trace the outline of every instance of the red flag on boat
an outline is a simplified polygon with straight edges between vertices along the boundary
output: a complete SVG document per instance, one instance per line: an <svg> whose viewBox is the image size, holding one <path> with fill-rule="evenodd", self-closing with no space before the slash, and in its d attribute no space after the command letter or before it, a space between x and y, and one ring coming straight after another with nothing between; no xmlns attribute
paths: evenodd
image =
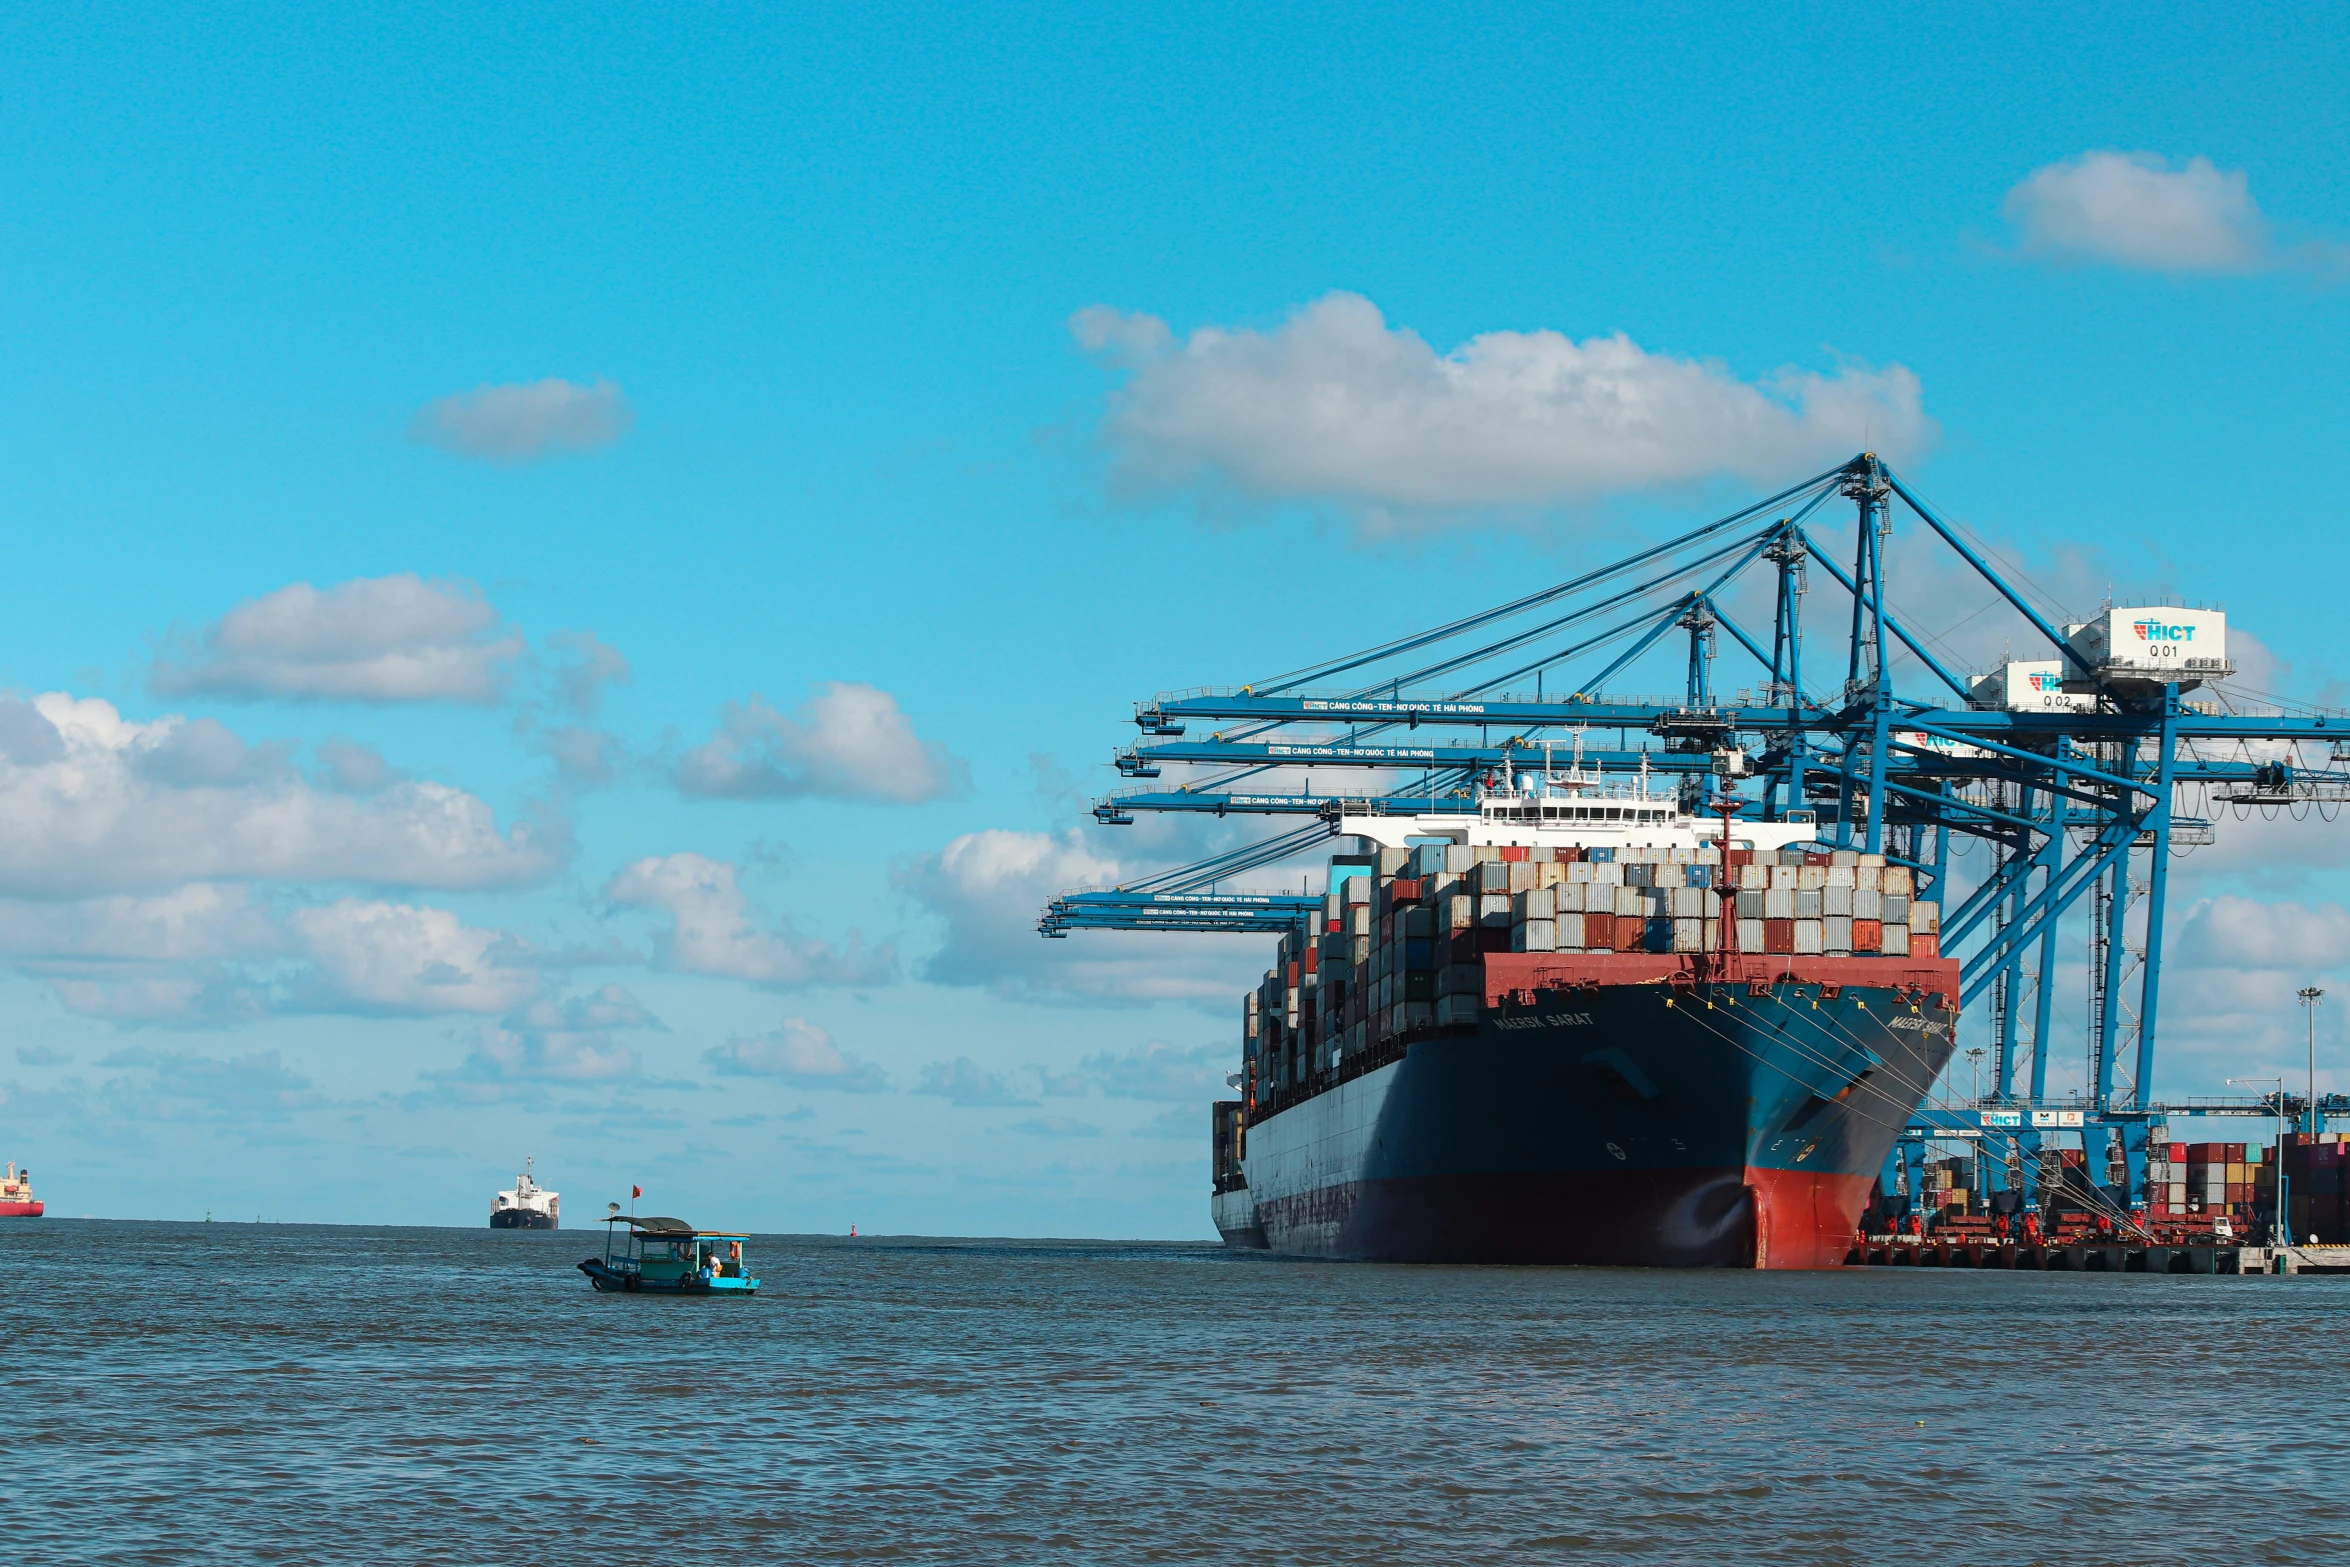
<svg viewBox="0 0 2350 1567"><path fill-rule="evenodd" d="M632 1185L632 1199L641 1198L642 1193L641 1186Z"/></svg>

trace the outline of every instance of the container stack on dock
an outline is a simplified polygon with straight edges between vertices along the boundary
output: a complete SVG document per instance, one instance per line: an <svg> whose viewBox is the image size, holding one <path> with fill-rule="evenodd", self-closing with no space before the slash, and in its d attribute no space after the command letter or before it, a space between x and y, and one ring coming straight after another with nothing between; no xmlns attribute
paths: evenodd
<svg viewBox="0 0 2350 1567"><path fill-rule="evenodd" d="M2350 1134L2328 1132L2314 1136L2306 1133L2286 1134L2278 1162L2288 1182L2288 1213L2295 1240L2327 1245L2350 1244Z"/></svg>

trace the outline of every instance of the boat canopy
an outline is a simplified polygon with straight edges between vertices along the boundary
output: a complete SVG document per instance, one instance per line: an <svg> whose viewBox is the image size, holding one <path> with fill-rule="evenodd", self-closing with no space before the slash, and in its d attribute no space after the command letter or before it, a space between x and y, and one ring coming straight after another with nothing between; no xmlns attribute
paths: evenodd
<svg viewBox="0 0 2350 1567"><path fill-rule="evenodd" d="M612 1215L603 1222L625 1224L641 1234L662 1236L690 1236L698 1233L688 1222L672 1217L638 1217L627 1215Z"/></svg>
<svg viewBox="0 0 2350 1567"><path fill-rule="evenodd" d="M638 1217L626 1215L610 1215L603 1222L610 1224L625 1224L641 1236L676 1239L693 1237L747 1240L748 1232L698 1230L683 1220L670 1217Z"/></svg>

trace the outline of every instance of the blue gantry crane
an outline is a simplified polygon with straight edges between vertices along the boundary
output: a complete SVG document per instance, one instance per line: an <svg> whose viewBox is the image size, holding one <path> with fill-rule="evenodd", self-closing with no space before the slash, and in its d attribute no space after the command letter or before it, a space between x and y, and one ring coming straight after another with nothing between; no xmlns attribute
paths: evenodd
<svg viewBox="0 0 2350 1567"><path fill-rule="evenodd" d="M1158 782L1110 793L1093 810L1103 824L1130 824L1141 811L1304 818L1274 837L1143 882L1056 898L1039 924L1048 937L1084 928L1277 931L1306 920L1319 899L1247 890L1247 874L1301 856L1349 816L1475 813L1477 787L1572 739L1588 765L1675 777L1694 808L1728 777L1751 785L1739 811L1750 819L1815 824L1821 844L1884 854L1944 905L1942 951L1961 960L1962 1002L1987 1021L1988 1084L1920 1112L1898 1152L1913 1183L1927 1142L1961 1137L2005 1151L1987 1162L1990 1188L2034 1191L2047 1138L2077 1131L2117 1210L2142 1188L2148 1128L2167 1114L2307 1113L2297 1100L2156 1101L2154 1084L2170 862L2175 851L2212 841L2211 809L2306 812L2350 802L2350 715L2241 698L2228 686L2223 617L2207 611L2103 608L2090 622L2062 623L1880 458L1868 453L1635 554L1448 623L1244 686L1169 693L1135 707L1141 739L1114 757L1122 777ZM2034 654L1966 675L1946 640L1889 604L1889 554L1899 519L1941 554L1938 597L1964 581ZM2063 928L2085 912L2089 1046L2083 1091L2052 1100L2047 1081ZM1615 687L1676 634L1686 639L1686 672L1676 693L1630 696ZM1805 624L1812 593L1828 586L1832 642ZM1752 666L1747 684L1727 690L1715 665L1726 649Z"/></svg>

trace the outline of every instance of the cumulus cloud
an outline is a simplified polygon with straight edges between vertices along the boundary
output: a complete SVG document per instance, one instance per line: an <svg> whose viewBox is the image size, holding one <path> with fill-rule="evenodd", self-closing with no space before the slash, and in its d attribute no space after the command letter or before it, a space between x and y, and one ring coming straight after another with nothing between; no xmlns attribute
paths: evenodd
<svg viewBox="0 0 2350 1567"><path fill-rule="evenodd" d="M1179 343L1163 322L1095 305L1070 322L1080 345L1128 374L1111 401L1105 430L1126 483L1149 489L1215 483L1257 497L1313 499L1422 512L1474 507L1540 505L1725 476L1758 482L1786 481L1870 446L1899 458L1926 448L1935 437L1916 376L1904 367L1842 364L1832 374L1788 369L1749 383L1715 363L1646 351L1624 334L1575 340L1558 331L1486 332L1441 355L1413 331L1390 327L1371 300L1336 291L1300 309L1273 331L1203 327Z"/></svg>
<svg viewBox="0 0 2350 1567"><path fill-rule="evenodd" d="M327 906L297 910L287 922L314 967L294 983L299 1004L322 1009L417 1015L506 1012L538 991L541 979L527 948L501 931L466 926L449 910L345 898Z"/></svg>
<svg viewBox="0 0 2350 1567"><path fill-rule="evenodd" d="M1090 847L1078 828L1059 835L991 829L959 836L937 853L902 863L892 875L896 884L943 924L943 940L922 965L922 977L932 983L979 987L1026 997L1079 996L1095 1000L1229 999L1248 984L1264 960L1260 937L1086 931L1055 941L1037 934L1037 919L1050 898L1074 888L1111 885L1128 878L1129 868Z"/></svg>
<svg viewBox="0 0 2350 1567"><path fill-rule="evenodd" d="M17 958L154 963L247 959L276 955L286 948L284 933L243 884L198 882L153 895L124 894L64 902L0 901L0 952Z"/></svg>
<svg viewBox="0 0 2350 1567"><path fill-rule="evenodd" d="M663 1025L625 988L609 983L586 995L559 999L539 998L497 1023L480 1025L465 1060L454 1069L424 1073L425 1099L457 1104L544 1103L549 1084L578 1086L636 1080L643 1073L640 1053L614 1036L625 1031L660 1031Z"/></svg>
<svg viewBox="0 0 2350 1567"><path fill-rule="evenodd" d="M1100 1127L1060 1115L1027 1118L1011 1125L1010 1130L1027 1135L1050 1138L1094 1137L1100 1134Z"/></svg>
<svg viewBox="0 0 2350 1567"><path fill-rule="evenodd" d="M121 1073L103 1085L90 1108L116 1119L148 1121L236 1122L285 1120L295 1112L323 1107L326 1101L309 1079L287 1067L276 1050L223 1059L135 1046L111 1053L97 1064Z"/></svg>
<svg viewBox="0 0 2350 1567"><path fill-rule="evenodd" d="M375 747L344 737L331 737L316 746L315 751L329 787L346 794L371 794L402 777Z"/></svg>
<svg viewBox="0 0 2350 1567"><path fill-rule="evenodd" d="M2330 971L2350 958L2350 912L2337 903L2311 907L2295 903L2267 902L2239 896L2221 896L2199 901L2164 947L2172 963L2240 971L2267 970Z"/></svg>
<svg viewBox="0 0 2350 1567"><path fill-rule="evenodd" d="M602 378L585 385L551 377L533 383L485 384L469 392L441 397L419 409L409 425L409 439L467 457L502 463L525 463L561 453L592 450L615 443L631 429L636 415L617 385Z"/></svg>
<svg viewBox="0 0 2350 1567"><path fill-rule="evenodd" d="M622 652L586 631L555 631L545 642L558 655L550 664L558 700L568 710L583 717L592 717L599 711L607 686L629 683L633 678L632 667Z"/></svg>
<svg viewBox="0 0 2350 1567"><path fill-rule="evenodd" d="M1210 1062L1220 1053L1206 1045L1182 1047L1154 1039L1130 1051L1101 1052L1085 1057L1074 1073L1055 1076L1051 1091L1062 1094L1098 1093L1111 1098L1207 1103L1226 1089L1222 1074Z"/></svg>
<svg viewBox="0 0 2350 1567"><path fill-rule="evenodd" d="M69 1063L73 1058L70 1054L43 1046L18 1047L16 1055L20 1064L37 1067L53 1066Z"/></svg>
<svg viewBox="0 0 2350 1567"><path fill-rule="evenodd" d="M784 715L755 693L746 703L728 705L719 732L681 758L673 775L680 792L702 798L767 799L810 797L916 804L960 794L967 786L967 767L938 743L921 739L891 694L859 683L822 683L795 715Z"/></svg>
<svg viewBox="0 0 2350 1567"><path fill-rule="evenodd" d="M2032 171L2007 194L2002 209L2025 253L2063 260L2096 261L2140 269L2176 272L2241 272L2270 264L2276 255L2270 226L2251 197L2245 173L2223 171L2200 155L2177 167L2153 153L2098 150Z"/></svg>
<svg viewBox="0 0 2350 1567"><path fill-rule="evenodd" d="M497 612L467 584L403 574L356 579L322 589L299 581L237 606L219 621L195 633L175 632L150 666L150 685L161 695L199 694L238 699L328 700L373 703L440 701L487 703L500 699L507 668L524 652L521 636L499 628Z"/></svg>
<svg viewBox="0 0 2350 1567"><path fill-rule="evenodd" d="M721 1075L773 1078L803 1089L834 1089L850 1092L875 1092L887 1087L887 1074L879 1065L842 1050L824 1028L803 1017L788 1016L778 1029L763 1035L734 1038L703 1053L704 1062Z"/></svg>
<svg viewBox="0 0 2350 1567"><path fill-rule="evenodd" d="M616 906L654 910L668 916L670 927L656 938L656 959L663 967L686 973L730 977L782 988L817 985L861 985L885 982L895 976L895 950L887 944L868 952L853 931L845 948L797 935L787 920L768 930L755 923L749 899L738 887L736 867L691 852L638 860L618 873L606 887L606 897Z"/></svg>
<svg viewBox="0 0 2350 1567"><path fill-rule="evenodd" d="M67 897L168 888L199 880L348 880L397 886L480 889L535 882L557 867L567 846L555 834L518 826L502 833L488 804L465 791L429 781L400 781L364 798L317 789L263 748L247 748L220 725L169 717L145 723L127 720L108 702L51 692L28 703L0 696L0 896Z"/></svg>
<svg viewBox="0 0 2350 1567"><path fill-rule="evenodd" d="M970 1107L1035 1106L1040 1101L1015 1087L1004 1075L989 1071L967 1056L960 1056L951 1061L932 1062L924 1067L915 1093L943 1097L957 1105Z"/></svg>

